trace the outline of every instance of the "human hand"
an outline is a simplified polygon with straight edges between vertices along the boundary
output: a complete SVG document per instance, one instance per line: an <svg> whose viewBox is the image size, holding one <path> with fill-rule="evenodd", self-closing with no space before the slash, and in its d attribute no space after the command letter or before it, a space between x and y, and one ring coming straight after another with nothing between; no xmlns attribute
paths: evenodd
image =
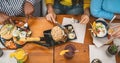
<svg viewBox="0 0 120 63"><path fill-rule="evenodd" d="M50 12L48 12L47 16L46 14L46 19L50 21L55 23L56 21L55 22L56 16L56 15L54 11Z"/></svg>
<svg viewBox="0 0 120 63"><path fill-rule="evenodd" d="M32 14L34 11L34 7L31 3L26 1L25 5L24 6L24 12L26 16L31 15L32 15Z"/></svg>
<svg viewBox="0 0 120 63"><path fill-rule="evenodd" d="M80 22L82 24L87 24L89 21L89 16L85 14L84 13L81 17Z"/></svg>
<svg viewBox="0 0 120 63"><path fill-rule="evenodd" d="M120 14L115 14L116 18L116 19L120 19Z"/></svg>
<svg viewBox="0 0 120 63"><path fill-rule="evenodd" d="M9 20L9 16L4 13L0 13L0 23L3 24L8 18Z"/></svg>
<svg viewBox="0 0 120 63"><path fill-rule="evenodd" d="M111 36L115 38L120 38L120 26L117 26L113 28L117 30L114 30L113 33L111 33Z"/></svg>

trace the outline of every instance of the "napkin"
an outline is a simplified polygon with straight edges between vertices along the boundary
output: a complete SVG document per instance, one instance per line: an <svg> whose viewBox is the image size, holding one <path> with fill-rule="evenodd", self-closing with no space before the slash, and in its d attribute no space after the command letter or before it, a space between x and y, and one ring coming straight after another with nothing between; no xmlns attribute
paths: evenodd
<svg viewBox="0 0 120 63"><path fill-rule="evenodd" d="M102 47L97 48L97 47L93 45L89 45L89 51L90 59L90 63L92 62L92 60L96 58L101 60L102 62L103 63L116 63L116 61L115 56L111 56L111 57L106 54L106 50L108 47L108 45L106 45Z"/></svg>
<svg viewBox="0 0 120 63"><path fill-rule="evenodd" d="M117 38L113 40L113 43L118 46L120 46L120 39L118 38Z"/></svg>
<svg viewBox="0 0 120 63"><path fill-rule="evenodd" d="M100 47L104 45L108 39L107 37L101 38L99 38L93 37L93 44L94 42L95 46Z"/></svg>
<svg viewBox="0 0 120 63"><path fill-rule="evenodd" d="M10 58L9 54L10 56L10 52L11 53L15 51L16 50L3 50L3 54L0 58L0 63L17 63L17 60L14 58Z"/></svg>
<svg viewBox="0 0 120 63"><path fill-rule="evenodd" d="M73 27L77 37L77 39L73 40L71 40L71 42L84 43L84 39L86 30L86 24L82 24L78 23L78 20L72 18L68 18L64 17L63 20L62 25L64 25L71 24Z"/></svg>

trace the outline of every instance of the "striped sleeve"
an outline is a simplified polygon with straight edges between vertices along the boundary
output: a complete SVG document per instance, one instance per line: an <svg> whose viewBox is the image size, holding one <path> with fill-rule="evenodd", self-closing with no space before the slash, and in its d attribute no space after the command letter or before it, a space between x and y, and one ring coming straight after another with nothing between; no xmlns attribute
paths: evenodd
<svg viewBox="0 0 120 63"><path fill-rule="evenodd" d="M23 14L23 8L24 0L18 0L20 1L16 0L2 0L2 3L0 0L0 12L6 13L7 15L11 16L15 16L19 15L22 16Z"/></svg>
<svg viewBox="0 0 120 63"><path fill-rule="evenodd" d="M36 1L37 0L25 0L29 2L33 5L35 5Z"/></svg>

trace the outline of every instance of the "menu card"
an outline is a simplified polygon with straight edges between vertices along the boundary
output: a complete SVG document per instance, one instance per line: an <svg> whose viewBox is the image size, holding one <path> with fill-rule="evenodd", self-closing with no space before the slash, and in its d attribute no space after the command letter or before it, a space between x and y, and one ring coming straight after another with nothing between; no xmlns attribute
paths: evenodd
<svg viewBox="0 0 120 63"><path fill-rule="evenodd" d="M86 24L81 24L77 22L79 21L72 18L68 18L64 17L63 20L62 25L64 25L71 24L73 27L77 37L77 39L73 40L72 41L72 42L83 43L84 43L84 39L86 30Z"/></svg>
<svg viewBox="0 0 120 63"><path fill-rule="evenodd" d="M0 58L0 63L17 63L17 60L14 58L10 58L9 54L10 56L10 52L11 53L15 51L16 50L3 50L3 54Z"/></svg>
<svg viewBox="0 0 120 63"><path fill-rule="evenodd" d="M111 56L111 57L106 54L106 50L108 47L108 45L106 45L102 47L97 48L97 47L93 45L89 45L89 51L90 59L90 63L92 62L92 60L97 58L97 59L101 60L102 63L116 63L116 61L115 56Z"/></svg>

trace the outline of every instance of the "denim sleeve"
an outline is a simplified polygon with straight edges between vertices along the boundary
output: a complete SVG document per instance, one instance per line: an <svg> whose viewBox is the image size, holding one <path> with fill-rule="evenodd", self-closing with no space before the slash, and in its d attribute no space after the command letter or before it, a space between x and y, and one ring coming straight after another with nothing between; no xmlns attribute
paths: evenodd
<svg viewBox="0 0 120 63"><path fill-rule="evenodd" d="M92 15L95 17L108 19L111 20L113 18L114 14L115 13L108 12L104 10L103 10L102 6L103 2L103 0L91 0L90 10ZM107 4L106 3L106 5L107 5Z"/></svg>

